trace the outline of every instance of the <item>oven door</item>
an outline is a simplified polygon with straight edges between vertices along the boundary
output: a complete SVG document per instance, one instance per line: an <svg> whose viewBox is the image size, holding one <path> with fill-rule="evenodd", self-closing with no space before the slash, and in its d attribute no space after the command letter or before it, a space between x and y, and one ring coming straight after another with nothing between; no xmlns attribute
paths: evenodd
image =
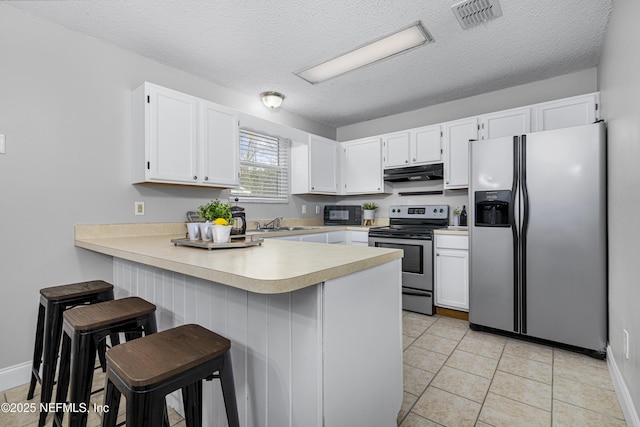
<svg viewBox="0 0 640 427"><path fill-rule="evenodd" d="M401 249L405 252L402 261L402 283L403 287L411 288L417 290L433 292L433 252L431 239L410 239L375 237L369 237L369 246L397 249Z"/></svg>

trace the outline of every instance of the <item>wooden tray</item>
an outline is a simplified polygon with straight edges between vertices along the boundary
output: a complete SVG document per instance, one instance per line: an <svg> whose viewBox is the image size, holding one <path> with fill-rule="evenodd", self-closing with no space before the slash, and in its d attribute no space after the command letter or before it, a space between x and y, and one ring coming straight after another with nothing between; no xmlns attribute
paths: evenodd
<svg viewBox="0 0 640 427"><path fill-rule="evenodd" d="M170 241L176 245L187 246L211 250L216 249L223 249L242 248L261 245L264 240L265 239L253 236L243 236L243 239L233 240L228 243L215 243L211 241L207 242L200 240L193 241L186 238L173 239Z"/></svg>

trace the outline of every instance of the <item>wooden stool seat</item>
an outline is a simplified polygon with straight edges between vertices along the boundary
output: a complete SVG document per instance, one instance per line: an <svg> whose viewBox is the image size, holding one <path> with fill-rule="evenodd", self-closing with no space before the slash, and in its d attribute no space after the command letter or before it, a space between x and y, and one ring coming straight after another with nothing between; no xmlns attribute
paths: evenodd
<svg viewBox="0 0 640 427"><path fill-rule="evenodd" d="M218 357L230 350L231 343L228 339L197 325L191 324L163 331L145 338L112 348L107 353L107 363L130 387L143 387L163 381L172 376L179 375L188 370Z"/></svg>
<svg viewBox="0 0 640 427"><path fill-rule="evenodd" d="M95 281L82 282L78 283L44 288L40 290L40 295L50 301L58 301L64 299L71 298L69 297L75 298L84 296L113 290L113 285L110 284L101 280L97 280Z"/></svg>
<svg viewBox="0 0 640 427"><path fill-rule="evenodd" d="M202 379L220 378L229 427L239 427L239 422L230 353L231 341L198 325L188 324L151 335L112 348L107 351L107 372L104 404L111 409L103 416L103 427L115 427L121 393L125 395L127 407L126 420L127 425L139 427L155 427L162 422L163 411L166 411L165 395L181 388L185 412L185 421L187 426L202 426Z"/></svg>
<svg viewBox="0 0 640 427"><path fill-rule="evenodd" d="M32 400L35 390L36 384L41 383L41 407L48 405L51 401L62 332L63 314L66 310L75 306L98 303L114 299L113 285L100 280L82 282L45 288L41 289L33 357L31 380L27 398ZM47 412L41 411L38 425L42 426L46 423ZM100 346L99 351L102 364L106 367L104 360L105 346ZM40 368L42 364L42 375L40 375Z"/></svg>
<svg viewBox="0 0 640 427"><path fill-rule="evenodd" d="M96 354L97 350L107 337L111 338L112 348L117 348L119 341L118 333L124 333L127 341L141 337L143 333L149 335L157 332L155 314L156 306L138 297L130 297L74 308L64 312L63 335L56 402L62 404L67 403L67 394L69 394L68 403L76 405L89 405ZM72 411L69 415L69 427L86 426L88 412ZM54 421L55 425L61 425L64 413L61 408L55 413Z"/></svg>
<svg viewBox="0 0 640 427"><path fill-rule="evenodd" d="M155 312L156 306L143 299L136 297L125 298L77 308L68 310L64 314L64 322L74 330L81 331L99 328L133 318L149 314Z"/></svg>

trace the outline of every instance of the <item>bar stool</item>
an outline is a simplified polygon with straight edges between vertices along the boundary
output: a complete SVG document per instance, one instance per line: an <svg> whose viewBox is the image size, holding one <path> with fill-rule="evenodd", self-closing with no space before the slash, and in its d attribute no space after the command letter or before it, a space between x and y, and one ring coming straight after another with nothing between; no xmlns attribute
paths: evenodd
<svg viewBox="0 0 640 427"><path fill-rule="evenodd" d="M230 353L231 341L198 325L188 324L171 329L111 348L106 352L107 366L105 397L105 403L110 409L103 417L103 427L115 427L121 393L126 397L126 422L127 426L146 427L158 426L162 421L166 395L181 388L184 404L186 425L201 427L202 423L202 379L220 378L229 427L239 427L239 422Z"/></svg>
<svg viewBox="0 0 640 427"><path fill-rule="evenodd" d="M40 290L40 299L34 348L31 379L27 399L32 400L37 382L42 385L41 395L41 404L50 404L52 395L62 328L63 312L73 306L97 303L114 299L113 285L101 280L97 280L44 288ZM38 372L42 363L42 377ZM104 349L101 352L103 358Z"/></svg>
<svg viewBox="0 0 640 427"><path fill-rule="evenodd" d="M124 333L127 341L157 332L155 313L156 306L138 297L130 297L76 308L64 312L63 336L56 402L65 403L70 388L69 401L77 408L83 405L89 406L97 348L110 335L113 347L120 343L117 334ZM86 426L88 413L80 411L69 412L69 426ZM62 425L63 411L56 412L54 424Z"/></svg>

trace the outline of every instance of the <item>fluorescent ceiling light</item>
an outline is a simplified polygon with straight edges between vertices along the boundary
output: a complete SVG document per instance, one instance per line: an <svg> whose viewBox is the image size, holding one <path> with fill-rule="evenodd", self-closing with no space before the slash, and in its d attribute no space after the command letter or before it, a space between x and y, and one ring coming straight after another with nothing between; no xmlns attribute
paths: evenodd
<svg viewBox="0 0 640 427"><path fill-rule="evenodd" d="M420 22L418 22L409 27L364 45L340 56L320 64L294 73L303 79L313 84L319 83L345 73L376 62L425 44L433 42L433 38Z"/></svg>

